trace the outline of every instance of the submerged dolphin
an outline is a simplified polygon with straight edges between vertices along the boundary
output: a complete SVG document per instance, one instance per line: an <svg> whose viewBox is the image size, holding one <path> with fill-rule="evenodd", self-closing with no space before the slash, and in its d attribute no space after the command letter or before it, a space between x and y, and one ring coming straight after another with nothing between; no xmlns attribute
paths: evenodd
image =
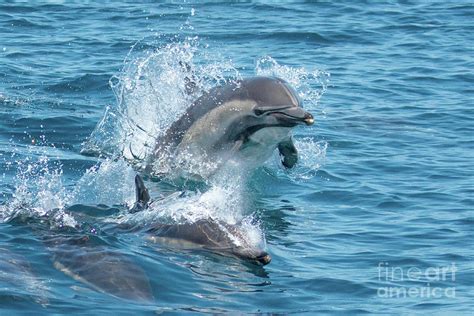
<svg viewBox="0 0 474 316"><path fill-rule="evenodd" d="M45 243L53 254L54 267L76 280L100 292L105 293L120 298L134 301L147 302L153 301L153 295L149 281L143 269L134 263L132 259L125 255L102 244L98 236L76 235L62 235L58 234L43 238Z"/></svg>
<svg viewBox="0 0 474 316"><path fill-rule="evenodd" d="M160 156L164 152L174 155L184 152L192 154L194 157L203 156L214 162L216 157L226 159L237 156L241 160L256 166L260 165L268 159L274 150L278 147L284 167L290 168L294 166L298 160L297 151L293 143L291 135L291 128L301 124L311 125L315 122L313 116L301 107L301 102L295 92L288 83L281 79L269 77L254 77L214 88L197 99L177 121L173 123L162 137L157 140L152 160L148 161L147 170L153 172L153 159Z"/></svg>
<svg viewBox="0 0 474 316"><path fill-rule="evenodd" d="M48 294L49 290L44 283L45 282L33 274L30 263L22 256L20 254L14 253L5 248L0 247L0 295L4 292L10 292L9 295L15 295L10 291L15 291L19 289L26 292L33 297L35 302L44 306L49 305Z"/></svg>
<svg viewBox="0 0 474 316"><path fill-rule="evenodd" d="M254 262L265 265L270 263L271 259L270 255L258 246L251 244L243 234L237 225L231 225L221 221L210 219L202 219L192 223L176 224L168 224L156 223L145 231L151 235L149 239L154 242L178 243L198 246L204 249L219 253L229 254ZM138 212L146 208L150 201L150 196L140 176L136 175L135 179L137 200L134 207L129 211L133 213Z"/></svg>
<svg viewBox="0 0 474 316"><path fill-rule="evenodd" d="M147 303L153 301L153 296L149 280L143 269L135 263L131 257L122 253L109 244L103 231L91 230L91 228L84 229L88 225L86 221L82 224L77 224L73 227L65 225L56 226L56 217L65 215L58 209L54 209L39 218L26 218L28 224L40 239L51 254L54 267L65 274L97 291L123 299ZM75 212L75 219L86 220L89 216ZM0 268L5 265L0 259Z"/></svg>

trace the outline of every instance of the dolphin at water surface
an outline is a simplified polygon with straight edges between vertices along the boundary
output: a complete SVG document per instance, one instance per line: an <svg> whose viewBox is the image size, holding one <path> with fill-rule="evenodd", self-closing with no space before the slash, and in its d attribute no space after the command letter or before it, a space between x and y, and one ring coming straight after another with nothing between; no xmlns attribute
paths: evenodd
<svg viewBox="0 0 474 316"><path fill-rule="evenodd" d="M95 290L123 299L146 303L151 303L154 299L148 277L143 269L139 266L129 257L103 243L99 236L81 234L77 235L70 235L54 234L43 238L45 243L52 254L54 267L67 275L80 282L89 286Z"/></svg>
<svg viewBox="0 0 474 316"><path fill-rule="evenodd" d="M12 289L21 289L22 293L24 291L27 295L33 297L35 302L44 306L49 305L48 293L49 295L49 289L45 286L44 281L33 273L31 266L27 259L21 255L13 252L5 248L0 247L0 296L4 296L4 293L12 291ZM7 293L13 296L17 293Z"/></svg>
<svg viewBox="0 0 474 316"><path fill-rule="evenodd" d="M97 291L122 299L146 303L151 303L154 298L149 280L145 272L135 261L131 256L124 253L109 243L107 236L104 232L92 229L86 223L70 226L56 223L57 219L65 214L60 209L54 209L39 217L24 216L15 220L28 224L43 243L51 255L54 267L65 274ZM33 280L31 274L18 259L12 261L8 258L16 258L4 250L4 255L0 261L0 268L4 268L8 271L9 267L15 267L18 272L18 280ZM88 216L75 212L75 219L86 220ZM0 272L0 284L2 279Z"/></svg>
<svg viewBox="0 0 474 316"><path fill-rule="evenodd" d="M170 244L178 244L195 248L199 248L222 254L228 254L253 262L264 265L270 263L271 257L260 245L256 245L249 240L245 233L239 225L232 225L216 219L207 218L188 223L174 224L154 223L144 231L149 234L149 238L152 242ZM135 179L136 191L136 202L134 206L129 212L133 213L139 212L147 208L150 202L150 196L140 176L136 175Z"/></svg>

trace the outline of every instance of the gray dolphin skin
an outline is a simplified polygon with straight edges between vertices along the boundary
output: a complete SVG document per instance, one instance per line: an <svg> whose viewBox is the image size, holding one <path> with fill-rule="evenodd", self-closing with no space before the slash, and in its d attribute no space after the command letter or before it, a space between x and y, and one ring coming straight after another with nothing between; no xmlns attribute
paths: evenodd
<svg viewBox="0 0 474 316"><path fill-rule="evenodd" d="M200 247L209 251L224 254L229 254L245 260L263 265L270 263L271 259L270 255L265 251L247 242L236 225L230 225L223 222L209 219L202 219L192 223L176 224L172 225L162 224L158 224L146 231L151 234L150 240L157 243L162 243L179 244L185 247L195 248ZM239 240L239 245L230 237L231 236Z"/></svg>
<svg viewBox="0 0 474 316"><path fill-rule="evenodd" d="M99 239L93 240L92 236L63 236L58 234L44 238L45 243L53 254L54 267L67 275L97 291L123 299L146 303L154 300L149 280L143 269L137 265L127 256L100 244Z"/></svg>
<svg viewBox="0 0 474 316"><path fill-rule="evenodd" d="M136 302L147 303L153 302L154 298L149 280L144 270L128 255L121 252L108 243L106 234L101 230L91 231L78 224L74 227L66 226L53 229L49 226L34 226L35 234L39 236L47 249L52 255L53 266L58 270L77 281L91 288L96 291L122 299ZM81 222L87 223L91 220L88 215L75 211L75 218ZM49 221L46 216L44 222Z"/></svg>
<svg viewBox="0 0 474 316"><path fill-rule="evenodd" d="M157 157L165 151L173 155L177 152L186 151L213 158L215 154L222 154L226 157L238 155L239 158L255 165L260 165L268 159L277 147L282 157L282 162L285 167L290 168L294 166L298 160L297 151L292 140L291 129L298 125L311 125L315 122L313 116L302 108L302 104L296 93L288 83L281 79L272 77L254 77L214 88L207 92L197 99L177 121L172 124L163 137L157 139L153 157ZM152 171L152 160L148 162L147 170Z"/></svg>
<svg viewBox="0 0 474 316"><path fill-rule="evenodd" d="M48 294L48 288L44 285L43 281L34 274L28 261L22 256L16 253L14 253L5 248L0 248L0 294L4 291L8 291L9 288L20 288L34 298L35 302L44 306L49 305Z"/></svg>
<svg viewBox="0 0 474 316"><path fill-rule="evenodd" d="M164 224L156 223L145 231L151 235L149 239L154 242L172 243L177 244L185 244L190 246L194 245L213 252L224 254L228 254L253 262L264 265L270 263L271 259L270 255L265 251L254 245L250 244L242 234L237 225L230 225L221 221L209 219L202 219L192 223L176 224ZM150 197L141 177L137 174L135 178L137 202L130 212L138 212L146 208L150 202Z"/></svg>

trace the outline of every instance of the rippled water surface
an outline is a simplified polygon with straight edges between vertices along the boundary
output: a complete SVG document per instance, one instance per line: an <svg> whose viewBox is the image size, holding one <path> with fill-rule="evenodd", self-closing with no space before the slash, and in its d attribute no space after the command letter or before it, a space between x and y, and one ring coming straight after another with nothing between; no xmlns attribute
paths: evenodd
<svg viewBox="0 0 474 316"><path fill-rule="evenodd" d="M36 314L66 313L227 312L250 313L423 313L468 314L474 310L473 219L474 189L473 28L474 6L468 1L376 1L220 3L159 4L127 2L49 1L36 3L7 1L0 4L0 314L26 311ZM126 214L134 202L134 176L142 158L150 156L150 142L167 128L201 92L229 81L256 75L273 75L289 81L317 120L312 127L299 127L293 132L301 160L295 170L285 171L275 157L250 174L235 174L205 183L192 179L168 181L145 179L154 200L151 209L135 214ZM184 246L179 243L154 243L141 231L110 229L119 225L145 226L157 221L176 223L210 217L239 226L245 239L272 255L272 262L264 267L227 255ZM93 281L75 278L56 262L61 259L80 262L92 271ZM193 70L199 90L190 95L184 92L185 64ZM116 287L104 289L96 285L101 275L117 277ZM136 289L121 294L122 285L132 279ZM209 167L197 164L192 171Z"/></svg>

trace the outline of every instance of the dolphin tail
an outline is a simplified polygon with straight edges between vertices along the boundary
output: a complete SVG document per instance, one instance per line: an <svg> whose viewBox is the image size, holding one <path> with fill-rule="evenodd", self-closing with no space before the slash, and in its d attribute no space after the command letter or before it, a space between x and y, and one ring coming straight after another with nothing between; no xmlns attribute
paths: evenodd
<svg viewBox="0 0 474 316"><path fill-rule="evenodd" d="M137 174L135 178L136 196L136 200L135 204L132 209L130 209L129 213L135 213L140 211L144 209L148 206L150 200L150 196L147 188L146 188L144 183L141 177Z"/></svg>

